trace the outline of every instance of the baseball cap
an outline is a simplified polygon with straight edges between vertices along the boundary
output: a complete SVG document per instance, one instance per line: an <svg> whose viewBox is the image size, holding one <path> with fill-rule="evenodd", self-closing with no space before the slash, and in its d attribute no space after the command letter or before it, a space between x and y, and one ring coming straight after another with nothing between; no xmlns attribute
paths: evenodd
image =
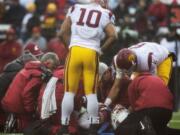
<svg viewBox="0 0 180 135"><path fill-rule="evenodd" d="M38 46L37 44L33 43L29 43L25 46L24 51L28 51L27 50L31 52L33 55L38 56L39 56L44 54Z"/></svg>

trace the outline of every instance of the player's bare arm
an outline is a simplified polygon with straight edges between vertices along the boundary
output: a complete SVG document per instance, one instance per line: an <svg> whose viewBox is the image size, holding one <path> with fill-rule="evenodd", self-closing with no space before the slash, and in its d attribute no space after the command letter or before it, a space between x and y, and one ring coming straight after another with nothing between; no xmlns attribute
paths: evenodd
<svg viewBox="0 0 180 135"><path fill-rule="evenodd" d="M65 46L68 46L70 41L71 31L71 21L70 17L67 17L64 21L61 26L60 31L58 35L58 36L61 40Z"/></svg>
<svg viewBox="0 0 180 135"><path fill-rule="evenodd" d="M104 52L105 51L112 46L114 41L117 40L118 36L117 37L117 33L113 24L111 23L109 23L105 28L105 30L104 30L106 34L107 37L104 43L101 47L101 51Z"/></svg>
<svg viewBox="0 0 180 135"><path fill-rule="evenodd" d="M120 83L120 79L116 78L112 87L107 98L106 97L105 105L109 106L116 98L120 90L119 87Z"/></svg>

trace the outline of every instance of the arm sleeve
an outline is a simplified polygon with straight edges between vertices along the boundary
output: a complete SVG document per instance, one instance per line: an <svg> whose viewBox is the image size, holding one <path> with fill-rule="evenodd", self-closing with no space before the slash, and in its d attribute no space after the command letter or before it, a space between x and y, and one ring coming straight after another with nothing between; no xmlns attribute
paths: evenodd
<svg viewBox="0 0 180 135"><path fill-rule="evenodd" d="M36 101L35 99L37 98L38 89L40 88L40 81L37 79L33 79L31 80L30 80L24 89L21 94L22 94L22 99L24 107L24 109L27 110L25 111L30 113L34 111L35 111L35 107Z"/></svg>
<svg viewBox="0 0 180 135"><path fill-rule="evenodd" d="M116 77L117 79L121 79L123 74L122 70L118 68L116 70Z"/></svg>
<svg viewBox="0 0 180 135"><path fill-rule="evenodd" d="M123 74L123 71L119 68L117 66L116 60L117 56L118 55L114 56L113 61L113 65L115 69L116 77L115 75L116 79L121 79Z"/></svg>

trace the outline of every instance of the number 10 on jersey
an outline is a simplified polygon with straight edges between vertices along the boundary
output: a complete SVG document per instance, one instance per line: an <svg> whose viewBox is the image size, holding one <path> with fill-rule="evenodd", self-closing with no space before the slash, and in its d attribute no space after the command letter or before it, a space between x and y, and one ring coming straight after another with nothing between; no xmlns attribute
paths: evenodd
<svg viewBox="0 0 180 135"><path fill-rule="evenodd" d="M77 23L77 25L79 25L84 26L85 24L89 27L93 28L97 28L99 25L100 20L102 13L100 11L96 10L92 10L88 11L84 8L79 9L81 10L80 17ZM84 19L86 14L88 14L87 18L85 21ZM94 20L95 18L95 22L92 22L92 18L95 17Z"/></svg>

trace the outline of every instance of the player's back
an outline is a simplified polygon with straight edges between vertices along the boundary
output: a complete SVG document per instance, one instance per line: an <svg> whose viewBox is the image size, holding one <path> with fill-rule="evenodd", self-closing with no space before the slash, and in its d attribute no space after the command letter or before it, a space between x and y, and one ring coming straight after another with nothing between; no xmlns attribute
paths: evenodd
<svg viewBox="0 0 180 135"><path fill-rule="evenodd" d="M90 3L92 4L77 4L73 6L70 10L68 14L68 16L70 16L72 22L71 31L71 38L70 47L73 46L81 46L93 49L97 51L99 51L100 46L100 42L102 39L104 35L104 29L107 25L109 23L113 22L112 15L110 11L106 9L104 9L99 5L95 3Z"/></svg>
<svg viewBox="0 0 180 135"><path fill-rule="evenodd" d="M165 47L161 46L158 44L154 42L144 42L140 43L129 48L131 49L138 55L144 56L142 55L152 53L157 60L158 62L162 62L164 59L168 57L169 53L169 52Z"/></svg>
<svg viewBox="0 0 180 135"><path fill-rule="evenodd" d="M129 48L131 49L135 52L138 60L138 64L137 66L138 70L142 71L146 71L151 67L153 69L155 68L151 66L148 64L152 63L156 65L158 65L162 62L168 57L169 53L167 49L162 46L159 45L159 44L152 42L144 42L140 43Z"/></svg>

